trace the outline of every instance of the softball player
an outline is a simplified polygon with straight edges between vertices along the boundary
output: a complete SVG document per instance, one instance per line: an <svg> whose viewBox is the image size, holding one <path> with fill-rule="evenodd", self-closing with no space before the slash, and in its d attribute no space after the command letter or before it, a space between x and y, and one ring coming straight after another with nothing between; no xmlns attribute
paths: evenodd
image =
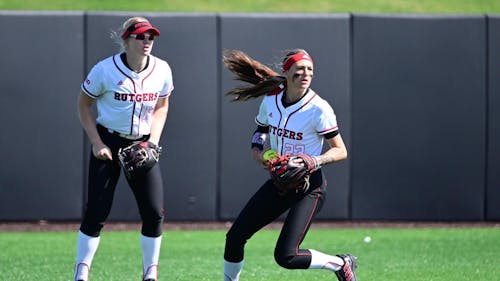
<svg viewBox="0 0 500 281"><path fill-rule="evenodd" d="M288 53L282 61L283 77L240 51L229 51L224 54L224 63L229 70L236 74L236 79L244 81L259 81L252 86L235 88L227 93L237 100L245 100L265 95L262 100L258 114L255 119L257 127L252 139L252 155L257 164L267 167L268 163L263 157L263 147L268 144L280 154L307 154L313 157L318 165L322 166L343 160L347 157L347 151L338 128L335 114L331 106L316 93L309 88L313 77L313 60L305 50L297 49ZM310 227L313 218L320 210L324 201L326 181L320 168L310 176L310 187L305 191L282 193L277 189L272 180L267 180L252 197L240 213L227 233L224 254L224 281L238 281L244 262L244 246L254 233L273 221L288 210L274 253L275 260L281 266L288 269L326 269L334 271L340 281L356 281L355 271L356 263L355 257L349 254L330 255L311 249L301 249L300 246ZM324 139L328 143L329 149L322 153Z"/></svg>
<svg viewBox="0 0 500 281"><path fill-rule="evenodd" d="M151 55L155 36L160 36L160 31L151 25L147 19L140 17L134 17L124 21L121 33L112 33L122 46L121 53L109 57L101 61L94 66L81 86L82 91L78 99L79 119L92 145L92 151L89 164L88 199L78 235L75 271L74 280L88 281L92 261L99 245L100 233L111 209L115 188L121 172L117 155L118 150L136 141L148 141L158 144L167 117L169 97L173 89L172 72L167 62ZM137 203L142 222L140 243L142 248L143 266L143 280L156 281L158 274L158 264L162 235L162 225L164 217L162 176L158 164L145 174L127 179ZM95 102L98 116L93 115L92 107Z"/></svg>

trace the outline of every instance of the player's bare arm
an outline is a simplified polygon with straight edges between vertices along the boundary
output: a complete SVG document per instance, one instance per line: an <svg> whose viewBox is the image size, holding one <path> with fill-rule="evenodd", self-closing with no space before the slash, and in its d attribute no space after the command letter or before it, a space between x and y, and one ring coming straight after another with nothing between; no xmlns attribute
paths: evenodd
<svg viewBox="0 0 500 281"><path fill-rule="evenodd" d="M167 96L166 98L162 98L158 99L153 116L152 126L151 129L151 133L149 141L157 145L159 144L159 141L166 121L168 113L169 105L169 99Z"/></svg>
<svg viewBox="0 0 500 281"><path fill-rule="evenodd" d="M97 158L103 160L112 160L112 155L110 150L102 141L97 131L96 126L95 118L92 111L92 106L95 101L82 91L78 98L78 108L79 118L82 125L92 145L93 155Z"/></svg>
<svg viewBox="0 0 500 281"><path fill-rule="evenodd" d="M314 157L319 165L322 166L335 162L343 160L347 158L347 150L344 142L340 134L337 134L336 136L327 140L328 144L329 144L330 148L322 154L318 156Z"/></svg>

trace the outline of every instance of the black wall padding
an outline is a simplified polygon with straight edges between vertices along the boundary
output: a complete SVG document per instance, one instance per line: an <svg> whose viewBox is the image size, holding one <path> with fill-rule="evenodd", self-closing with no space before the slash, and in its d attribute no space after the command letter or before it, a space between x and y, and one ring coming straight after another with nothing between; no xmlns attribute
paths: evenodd
<svg viewBox="0 0 500 281"><path fill-rule="evenodd" d="M448 16L394 16L354 15L353 21L352 146L352 219L445 220L479 220L484 219L486 103L486 19L481 16L460 17Z"/></svg>
<svg viewBox="0 0 500 281"><path fill-rule="evenodd" d="M83 13L54 13L2 12L0 16L0 25L6 28L0 49L0 74L2 85L0 118L1 122L0 151L0 220L74 219L80 216L83 202L83 135L76 112L76 100L83 71L84 59Z"/></svg>
<svg viewBox="0 0 500 281"><path fill-rule="evenodd" d="M500 220L500 130L500 55L498 51L500 48L500 39L498 35L500 32L500 16L492 16L488 18L488 79L488 93L487 122L488 126L487 137L487 142L488 146L487 153L488 160L487 177L487 189L485 194L486 208L486 219L491 220Z"/></svg>
<svg viewBox="0 0 500 281"><path fill-rule="evenodd" d="M327 201L317 218L339 220L391 220L476 221L500 219L500 121L500 56L496 50L500 49L500 17L483 15L472 16L353 14L274 14L144 13L162 32L155 42L153 53L169 62L173 70L175 89L170 99L169 115L161 142L164 150L161 161L165 184L164 200L166 220L232 220L267 177L267 172L256 165L250 157L250 139L255 127L254 119L261 99L233 104L224 93L238 84L220 63L224 49L240 49L276 70L284 49L305 48L315 60L315 77L311 87L334 107L349 155L347 160L324 168L328 183ZM80 84L92 66L120 49L110 38L111 29L117 31L124 20L138 14L128 12L0 12L0 25L8 28L15 38L5 37L0 46L0 73L3 90L0 95L2 130L0 141L0 221L23 220L80 220L84 206L90 145L79 122L76 110ZM120 179L109 221L138 221L139 217L135 201L127 184Z"/></svg>

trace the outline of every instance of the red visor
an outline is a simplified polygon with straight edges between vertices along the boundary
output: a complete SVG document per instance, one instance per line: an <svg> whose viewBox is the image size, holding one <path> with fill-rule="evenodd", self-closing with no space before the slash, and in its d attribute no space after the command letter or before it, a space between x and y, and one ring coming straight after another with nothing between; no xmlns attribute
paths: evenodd
<svg viewBox="0 0 500 281"><path fill-rule="evenodd" d="M123 40L127 38L130 34L141 34L147 31L152 31L153 35L159 36L160 34L160 30L152 26L149 22L140 22L131 26L123 33L121 37Z"/></svg>

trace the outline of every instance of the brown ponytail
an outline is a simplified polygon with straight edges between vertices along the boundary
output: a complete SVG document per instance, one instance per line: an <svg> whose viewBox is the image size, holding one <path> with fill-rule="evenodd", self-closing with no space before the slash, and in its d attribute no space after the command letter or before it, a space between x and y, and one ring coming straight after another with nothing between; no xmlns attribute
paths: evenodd
<svg viewBox="0 0 500 281"><path fill-rule="evenodd" d="M276 89L285 81L285 77L281 76L270 68L255 60L243 52L238 50L225 50L223 56L223 62L226 68L235 74L235 80L238 80L252 84L248 86L239 86L230 90L225 94L234 97L233 101L245 101L254 98L256 98L269 93Z"/></svg>

